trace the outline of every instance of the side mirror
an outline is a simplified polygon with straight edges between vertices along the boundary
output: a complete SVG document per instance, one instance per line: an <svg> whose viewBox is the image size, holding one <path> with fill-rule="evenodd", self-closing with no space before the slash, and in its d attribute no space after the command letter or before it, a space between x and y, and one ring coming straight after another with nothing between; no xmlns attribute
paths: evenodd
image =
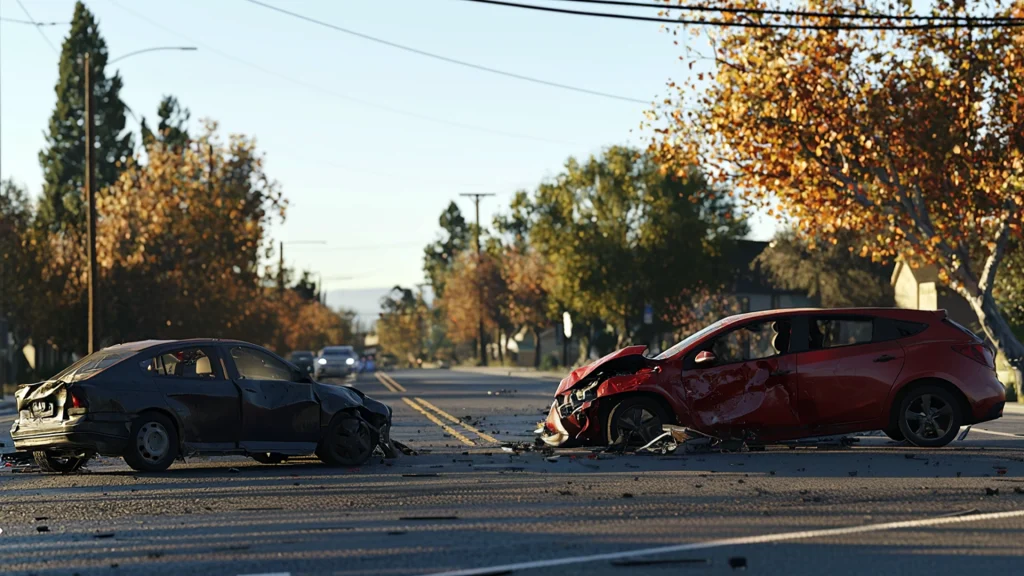
<svg viewBox="0 0 1024 576"><path fill-rule="evenodd" d="M715 362L717 358L712 352L708 351L702 351L697 354L695 361L695 365L700 366L711 365Z"/></svg>

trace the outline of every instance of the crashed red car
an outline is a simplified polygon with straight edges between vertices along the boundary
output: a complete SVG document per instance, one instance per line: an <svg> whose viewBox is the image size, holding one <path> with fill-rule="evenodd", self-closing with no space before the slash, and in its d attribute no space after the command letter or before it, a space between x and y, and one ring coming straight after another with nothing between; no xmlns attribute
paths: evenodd
<svg viewBox="0 0 1024 576"><path fill-rule="evenodd" d="M681 425L718 438L741 439L752 445L881 429L891 438L924 447L941 447L952 441L961 426L1001 418L1005 400L1005 389L996 376L993 351L975 334L948 318L946 312L880 308L852 309L794 309L762 311L727 317L706 327L653 358L645 355L645 346L630 346L573 371L559 386L540 437L550 445L647 444L661 434L663 424Z"/></svg>

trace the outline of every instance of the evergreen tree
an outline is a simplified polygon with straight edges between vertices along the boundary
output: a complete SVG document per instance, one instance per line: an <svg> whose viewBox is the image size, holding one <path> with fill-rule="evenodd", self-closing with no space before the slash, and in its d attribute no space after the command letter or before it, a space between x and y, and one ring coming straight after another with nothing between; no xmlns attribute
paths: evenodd
<svg viewBox="0 0 1024 576"><path fill-rule="evenodd" d="M44 173L44 186L39 208L39 223L54 230L83 227L84 215L85 130L84 123L85 104L83 55L89 53L93 89L95 154L94 159L94 191L115 182L125 162L133 153L132 133L125 131L125 105L118 96L123 83L118 73L108 79L104 71L108 58L107 46L99 32L96 19L82 2L77 2L69 34L62 46L59 77L55 88L57 103L50 120L46 146L39 156Z"/></svg>
<svg viewBox="0 0 1024 576"><path fill-rule="evenodd" d="M172 148L180 148L185 146L190 138L187 128L187 124L190 118L190 112L187 108L183 108L174 96L168 95L163 98L158 108L159 122L155 133L149 128L144 118L141 123L141 129L143 144L148 147L155 141L160 142Z"/></svg>

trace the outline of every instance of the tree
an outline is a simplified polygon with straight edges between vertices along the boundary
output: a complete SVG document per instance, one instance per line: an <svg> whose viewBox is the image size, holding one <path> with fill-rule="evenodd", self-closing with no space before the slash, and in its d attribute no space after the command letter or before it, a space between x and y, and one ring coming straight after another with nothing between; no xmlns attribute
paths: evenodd
<svg viewBox="0 0 1024 576"><path fill-rule="evenodd" d="M548 281L546 263L538 253L517 248L511 248L503 255L501 271L507 293L507 315L514 332L526 327L531 333L535 343L534 366L539 368L542 354L540 335L541 330L550 323L550 310L547 287Z"/></svg>
<svg viewBox="0 0 1024 576"><path fill-rule="evenodd" d="M187 144L190 138L187 127L190 116L189 110L182 107L174 96L168 95L163 98L158 108L159 122L155 134L148 126L144 117L141 122L141 131L143 144L148 147L155 141L159 141L165 145L174 149L181 149Z"/></svg>
<svg viewBox="0 0 1024 576"><path fill-rule="evenodd" d="M301 299L309 301L319 301L319 294L317 286L313 280L309 271L303 271L301 276L297 282L291 287L291 291L295 292Z"/></svg>
<svg viewBox="0 0 1024 576"><path fill-rule="evenodd" d="M482 320L486 332L492 332L507 328L507 292L499 260L492 254L483 251L480 255L473 252L464 252L457 259L446 281L446 290L441 307L446 311L450 329L447 334L457 342L467 342L477 338L479 324Z"/></svg>
<svg viewBox="0 0 1024 576"><path fill-rule="evenodd" d="M48 286L41 283L43 255L41 250L40 235L34 228L34 211L26 190L11 180L0 182L0 318L6 317L9 323L8 328L14 335L16 348L20 349L32 335L34 327L38 325L41 313L48 308Z"/></svg>
<svg viewBox="0 0 1024 576"><path fill-rule="evenodd" d="M100 35L96 19L82 2L77 2L69 33L62 47L59 76L55 89L57 102L49 123L46 146L39 156L44 175L43 193L39 209L38 223L52 230L85 227L83 190L85 169L85 142L84 119L85 104L83 54L89 53L93 89L95 154L94 190L98 190L115 182L124 165L133 153L133 135L125 130L125 106L120 97L122 82L118 73L109 78L104 74L108 56L106 43Z"/></svg>
<svg viewBox="0 0 1024 576"><path fill-rule="evenodd" d="M889 280L890 268L861 257L853 249L856 240L850 231L837 231L834 237L836 243L799 237L792 229L779 232L753 264L762 268L776 285L785 290L800 290L812 297L818 297L823 307L894 306L893 290Z"/></svg>
<svg viewBox="0 0 1024 576"><path fill-rule="evenodd" d="M1024 338L1024 242L1016 241L1010 246L1004 263L999 273L993 293L1008 321L1012 326L1019 339Z"/></svg>
<svg viewBox="0 0 1024 576"><path fill-rule="evenodd" d="M832 239L842 230L858 232L860 254L881 262L901 256L913 263L935 263L943 281L968 301L990 341L1014 363L1024 360L1024 345L1015 337L992 293L1011 238L1021 239L1021 212L1024 207L1024 59L1019 51L1024 39L1021 28L965 27L892 31L796 30L750 28L718 28L711 32L716 66L713 83L699 87L693 82L677 85L678 95L669 107L652 113L652 122L663 126L651 149L664 162L679 167L696 164L707 167L716 182L743 191L752 202L766 206L775 204L795 219L802 233ZM998 17L1024 17L1024 4L1014 1L941 0L933 4L932 14L945 16L981 13ZM910 3L877 7L861 0L816 0L813 9L826 12L911 12ZM731 6L765 8L763 1L737 0ZM797 15L793 23L822 24L822 19ZM695 95L699 106L687 110L682 102L692 103ZM726 20L748 17L724 14Z"/></svg>
<svg viewBox="0 0 1024 576"><path fill-rule="evenodd" d="M436 297L443 297L445 286L445 274L452 266L458 254L465 250L470 242L470 228L455 202L451 202L439 219L439 223L442 229L442 237L425 248L424 255L424 271Z"/></svg>
<svg viewBox="0 0 1024 576"><path fill-rule="evenodd" d="M530 243L546 260L549 273L549 315L560 318L564 310L573 313L573 323L585 334L597 319L612 326L620 346L640 332L649 339L657 331L668 327L660 320L689 287L712 280L722 268L718 262L734 239L747 231L728 195L708 185L700 171L690 169L667 173L651 156L623 147L611 147L599 158L592 157L582 163L571 157L555 180L541 184L534 195ZM656 323L645 327L641 322L646 304L658 308ZM586 354L586 341L580 350Z"/></svg>
<svg viewBox="0 0 1024 576"><path fill-rule="evenodd" d="M411 289L395 286L390 293L381 300L382 313L377 323L377 329L380 345L385 351L392 353L400 359L404 359L407 365L416 365L416 361L422 357L426 332L426 324L428 312L422 293L416 294Z"/></svg>

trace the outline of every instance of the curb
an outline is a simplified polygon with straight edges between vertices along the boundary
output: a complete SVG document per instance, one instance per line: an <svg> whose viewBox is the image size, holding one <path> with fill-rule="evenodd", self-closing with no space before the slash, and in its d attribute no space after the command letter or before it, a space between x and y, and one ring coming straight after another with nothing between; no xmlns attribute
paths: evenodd
<svg viewBox="0 0 1024 576"><path fill-rule="evenodd" d="M1024 404L1013 402L1007 402L1004 406L1004 414L1024 415Z"/></svg>

